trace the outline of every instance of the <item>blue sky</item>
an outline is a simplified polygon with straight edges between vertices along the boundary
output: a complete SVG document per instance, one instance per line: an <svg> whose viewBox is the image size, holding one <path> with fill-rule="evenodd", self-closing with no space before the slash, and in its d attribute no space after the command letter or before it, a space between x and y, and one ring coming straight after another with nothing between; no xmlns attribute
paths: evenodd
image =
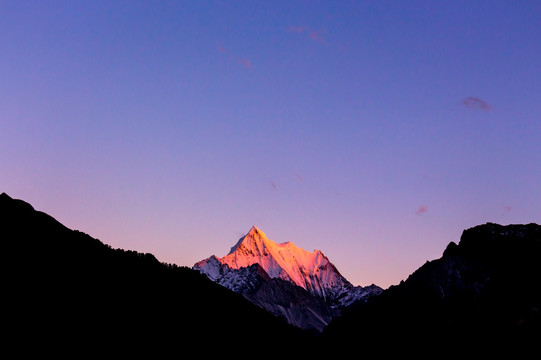
<svg viewBox="0 0 541 360"><path fill-rule="evenodd" d="M449 241L457 241L463 229L489 221L503 224L541 221L541 25L541 3L532 1L53 1L0 1L0 190L27 201L72 228L84 231L115 247L151 252L163 261L189 266L212 254L222 256L254 224L277 242L291 241L308 250L321 249L351 282L362 285L374 283L384 287L398 283L426 261L439 257Z"/></svg>

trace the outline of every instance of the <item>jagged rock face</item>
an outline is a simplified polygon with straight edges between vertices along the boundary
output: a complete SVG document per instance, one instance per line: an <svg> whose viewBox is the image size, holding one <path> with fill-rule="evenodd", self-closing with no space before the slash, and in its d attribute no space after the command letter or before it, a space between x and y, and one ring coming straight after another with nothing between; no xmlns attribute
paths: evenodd
<svg viewBox="0 0 541 360"><path fill-rule="evenodd" d="M212 256L206 261L203 273L219 284L241 294L250 301L277 316L285 319L289 323L306 330L315 330L319 332L329 323L333 316L332 311L326 302L319 297L314 296L304 289L288 281L278 278L272 279L262 267L257 263L237 269L230 268L227 264L222 264L216 257ZM196 265L195 269L200 269Z"/></svg>
<svg viewBox="0 0 541 360"><path fill-rule="evenodd" d="M362 301L373 295L381 293L382 289L374 285L364 287L354 286L345 279L323 253L318 250L310 252L300 248L291 242L279 244L272 241L258 228L253 227L246 236L242 237L226 256L218 258L214 255L195 264L193 268L208 276L211 280L242 294L253 302L275 314L286 318L288 322L297 326L321 331L333 317L339 314L341 309L358 301Z"/></svg>

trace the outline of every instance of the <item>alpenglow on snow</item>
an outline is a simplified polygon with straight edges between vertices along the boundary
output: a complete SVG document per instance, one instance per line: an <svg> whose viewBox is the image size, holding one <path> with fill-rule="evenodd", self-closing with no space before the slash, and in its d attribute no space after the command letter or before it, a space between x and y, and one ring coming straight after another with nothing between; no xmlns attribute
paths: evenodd
<svg viewBox="0 0 541 360"><path fill-rule="evenodd" d="M323 299L332 309L338 309L380 293L382 289L374 285L364 287L354 286L338 272L336 268L320 250L308 251L298 247L293 242L277 243L269 239L264 232L253 226L248 233L237 242L226 256L219 258L214 255L195 264L193 268L198 270L212 280L238 292L240 278L232 279L230 269L241 270L257 263L266 273L271 278L277 278L289 282L306 290L312 295Z"/></svg>

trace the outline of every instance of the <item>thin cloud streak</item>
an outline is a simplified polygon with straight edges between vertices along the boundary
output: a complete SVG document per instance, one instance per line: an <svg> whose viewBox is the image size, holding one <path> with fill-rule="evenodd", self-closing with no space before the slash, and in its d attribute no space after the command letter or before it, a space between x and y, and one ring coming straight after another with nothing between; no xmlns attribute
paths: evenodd
<svg viewBox="0 0 541 360"><path fill-rule="evenodd" d="M491 106L486 102L483 100L479 98L473 97L467 97L461 101L462 106L466 107L465 108L477 110L482 110L488 112L491 110Z"/></svg>
<svg viewBox="0 0 541 360"><path fill-rule="evenodd" d="M244 59L239 57L236 58L232 53L223 46L222 45L218 45L217 47L219 51L223 54L227 56L227 57L230 61L234 61L239 64L248 69L252 69L253 67L251 60L247 58Z"/></svg>
<svg viewBox="0 0 541 360"><path fill-rule="evenodd" d="M243 65L245 67L249 69L253 68L252 67L252 64L250 59L244 59L238 58L237 61L238 63Z"/></svg>
<svg viewBox="0 0 541 360"><path fill-rule="evenodd" d="M325 43L326 41L325 37L324 37L327 32L326 28L319 30L314 30L306 27L300 26L290 26L288 30L290 32L292 32L298 34L306 34L308 38L314 41L319 42Z"/></svg>

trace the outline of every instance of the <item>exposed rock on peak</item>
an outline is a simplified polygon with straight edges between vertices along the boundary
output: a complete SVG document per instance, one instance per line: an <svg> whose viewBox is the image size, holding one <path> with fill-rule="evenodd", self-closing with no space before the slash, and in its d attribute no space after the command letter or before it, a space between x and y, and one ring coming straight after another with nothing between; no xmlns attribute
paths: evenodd
<svg viewBox="0 0 541 360"><path fill-rule="evenodd" d="M247 292L241 289L244 285L237 285L254 277L245 271L256 263L275 284L277 279L288 283L301 289L311 295L318 304L316 308L321 309L319 302L323 301L327 309L318 315L321 320L315 327L310 315L309 326L314 327L319 331L330 319L330 315L339 313L340 309L357 301L362 301L370 296L381 292L381 288L374 285L369 287L354 286L341 275L336 268L320 250L310 252L296 246L293 242L277 243L269 239L264 232L253 226L248 233L233 246L229 254L221 258L212 256L195 264L194 269L198 270L213 280L246 296ZM302 327L306 327L302 319L293 319L287 314L283 314L290 322ZM282 312L272 308L269 300L263 303L268 310L275 313ZM252 302L258 303L258 299L251 297Z"/></svg>

